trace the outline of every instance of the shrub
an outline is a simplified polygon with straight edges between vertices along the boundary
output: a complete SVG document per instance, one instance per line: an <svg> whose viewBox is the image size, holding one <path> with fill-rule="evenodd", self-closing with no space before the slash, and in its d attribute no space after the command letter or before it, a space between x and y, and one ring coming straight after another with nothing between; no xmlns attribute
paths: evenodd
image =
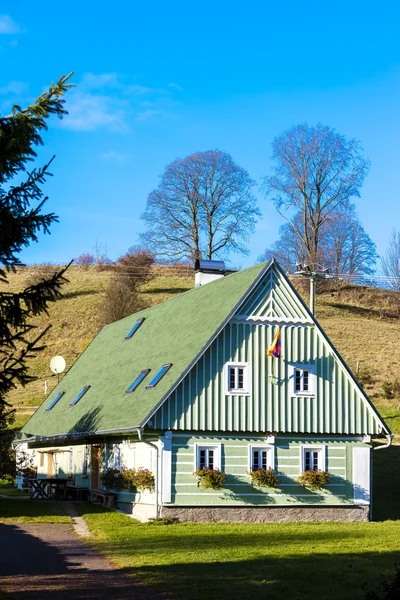
<svg viewBox="0 0 400 600"><path fill-rule="evenodd" d="M150 518L148 522L152 525L160 525L158 526L166 525L170 525L174 524L179 523L179 519L175 517L159 517L155 518Z"/></svg>
<svg viewBox="0 0 400 600"><path fill-rule="evenodd" d="M141 467L137 469L128 469L124 468L120 470L119 469L111 468L106 469L100 476L102 484L107 489L117 489L132 490L136 489L140 491L148 490L153 492L155 485L154 475L147 469Z"/></svg>
<svg viewBox="0 0 400 600"><path fill-rule="evenodd" d="M147 306L142 297L137 292L127 285L126 281L117 279L112 277L106 289L100 309L100 314L99 318L101 326L107 325L141 310Z"/></svg>
<svg viewBox="0 0 400 600"><path fill-rule="evenodd" d="M359 382L362 386L374 384L374 379L372 374L370 370L367 366L363 366L356 375Z"/></svg>
<svg viewBox="0 0 400 600"><path fill-rule="evenodd" d="M127 253L119 258L117 262L117 271L124 280L127 286L132 288L134 291L139 286L151 280L154 276L153 270L152 268L155 262L155 258L148 251L134 247L129 249Z"/></svg>
<svg viewBox="0 0 400 600"><path fill-rule="evenodd" d="M211 469L205 467L196 470L193 474L197 477L198 482L198 486L208 489L220 489L223 485L226 478L225 474L218 469Z"/></svg>
<svg viewBox="0 0 400 600"><path fill-rule="evenodd" d="M107 489L121 489L123 486L123 482L122 473L117 469L109 468L101 473L100 477L102 485Z"/></svg>
<svg viewBox="0 0 400 600"><path fill-rule="evenodd" d="M303 472L301 476L298 478L298 482L305 487L313 491L320 490L329 482L330 473L329 472L314 470L308 470Z"/></svg>
<svg viewBox="0 0 400 600"><path fill-rule="evenodd" d="M75 264L79 266L82 266L87 267L92 265L95 264L95 260L94 256L88 253L83 253L77 257L73 259Z"/></svg>
<svg viewBox="0 0 400 600"><path fill-rule="evenodd" d="M385 399L392 399L400 396L400 384L398 380L397 379L392 382L387 380L382 383L382 387L383 393Z"/></svg>
<svg viewBox="0 0 400 600"><path fill-rule="evenodd" d="M260 487L271 487L276 488L278 484L278 479L273 469L271 468L268 469L260 468L247 473L250 475L253 485Z"/></svg>
<svg viewBox="0 0 400 600"><path fill-rule="evenodd" d="M142 491L146 490L153 491L155 487L155 480L154 476L150 470L143 468L139 468L135 470L135 473L132 479L134 485L138 490Z"/></svg>

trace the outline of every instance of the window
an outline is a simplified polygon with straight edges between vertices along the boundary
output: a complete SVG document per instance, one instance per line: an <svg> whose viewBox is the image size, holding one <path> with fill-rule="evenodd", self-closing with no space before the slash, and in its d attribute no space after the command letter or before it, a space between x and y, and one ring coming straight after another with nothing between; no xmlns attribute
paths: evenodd
<svg viewBox="0 0 400 600"><path fill-rule="evenodd" d="M170 368L172 365L172 363L164 365L163 365L159 371L153 378L147 386L146 385L146 390L151 389L153 389L157 384Z"/></svg>
<svg viewBox="0 0 400 600"><path fill-rule="evenodd" d="M64 392L59 392L61 393L58 393L56 397L55 397L47 408L46 411L50 411L60 399L64 394Z"/></svg>
<svg viewBox="0 0 400 600"><path fill-rule="evenodd" d="M130 393L134 391L136 389L146 376L149 373L150 369L144 369L146 370L142 370L138 376L131 385L126 391L126 393Z"/></svg>
<svg viewBox="0 0 400 600"><path fill-rule="evenodd" d="M75 406L86 392L88 391L91 386L89 385L88 385L84 387L74 399L71 403L70 406Z"/></svg>
<svg viewBox="0 0 400 600"><path fill-rule="evenodd" d="M312 470L325 471L325 456L326 458L325 446L317 446L311 445L309 446L302 446L302 471Z"/></svg>
<svg viewBox="0 0 400 600"><path fill-rule="evenodd" d="M249 395L250 391L250 367L249 363L228 363L226 366L226 373L225 377L226 383L226 392L230 394L245 395Z"/></svg>
<svg viewBox="0 0 400 600"><path fill-rule="evenodd" d="M249 448L249 470L254 471L258 469L265 469L274 468L274 447L269 446L265 444L264 445L256 446L251 445Z"/></svg>
<svg viewBox="0 0 400 600"><path fill-rule="evenodd" d="M211 469L220 469L221 465L220 456L220 444L208 445L196 444L196 449L195 470L203 468L203 467Z"/></svg>
<svg viewBox="0 0 400 600"><path fill-rule="evenodd" d="M143 318L139 318L129 332L127 334L125 337L126 340L131 338L141 325L145 319Z"/></svg>
<svg viewBox="0 0 400 600"><path fill-rule="evenodd" d="M304 366L296 365L292 367L293 393L295 395L306 395L310 396L315 394L315 376L314 367L312 366L304 368Z"/></svg>

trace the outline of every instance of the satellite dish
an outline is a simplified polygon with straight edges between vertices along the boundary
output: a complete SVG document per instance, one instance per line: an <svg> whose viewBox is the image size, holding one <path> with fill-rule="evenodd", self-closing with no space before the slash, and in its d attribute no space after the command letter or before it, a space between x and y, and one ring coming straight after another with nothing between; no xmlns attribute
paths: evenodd
<svg viewBox="0 0 400 600"><path fill-rule="evenodd" d="M59 374L63 372L64 371L66 367L66 363L65 359L61 356L56 356L51 359L50 363L50 367L51 371L55 374Z"/></svg>

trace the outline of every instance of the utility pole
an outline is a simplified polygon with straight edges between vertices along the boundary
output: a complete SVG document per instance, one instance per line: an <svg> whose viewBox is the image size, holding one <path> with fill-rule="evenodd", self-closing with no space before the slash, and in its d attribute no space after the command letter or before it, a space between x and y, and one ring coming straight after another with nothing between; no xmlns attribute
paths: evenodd
<svg viewBox="0 0 400 600"><path fill-rule="evenodd" d="M309 306L311 314L315 316L316 299L317 285L317 279L328 279L332 277L329 274L329 270L324 268L319 265L314 265L298 263L296 266L296 275L305 277L309 277L310 281L310 297Z"/></svg>

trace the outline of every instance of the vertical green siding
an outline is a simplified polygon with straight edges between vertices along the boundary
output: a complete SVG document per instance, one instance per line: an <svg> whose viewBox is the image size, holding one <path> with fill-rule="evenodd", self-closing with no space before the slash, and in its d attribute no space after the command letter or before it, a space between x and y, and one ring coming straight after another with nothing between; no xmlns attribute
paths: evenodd
<svg viewBox="0 0 400 600"><path fill-rule="evenodd" d="M354 493L352 481L352 449L355 445L366 446L359 441L324 437L317 438L308 436L303 438L277 437L274 444L275 468L279 482L277 488L260 489L251 485L249 474L249 444L262 444L266 442L265 437L254 435L250 436L225 434L210 436L195 435L194 431L173 435L172 452L172 503L176 505L265 505L331 505L354 504ZM224 486L221 490L205 490L198 486L196 478L193 474L195 467L195 443L211 444L216 443L221 444L221 467L227 476ZM329 484L320 492L312 492L297 483L297 479L301 472L301 444L311 444L326 445L326 468L331 474Z"/></svg>
<svg viewBox="0 0 400 600"><path fill-rule="evenodd" d="M382 425L380 419L320 330L318 325L314 323L288 283L275 269L271 269L258 285L233 319L228 323L185 378L152 418L149 426L157 429L258 432L365 434L381 433ZM223 367L229 362L251 363L252 377L252 390L250 396L234 396L227 394ZM294 395L293 390L292 367L296 364L315 370L316 378L315 395ZM278 359L265 356L279 325L281 329L282 358Z"/></svg>
<svg viewBox="0 0 400 600"><path fill-rule="evenodd" d="M282 359L265 356L276 331L277 325L252 322L231 322L224 329L182 382L153 417L152 426L157 429L233 431L252 431L308 433L374 434L381 431L380 422L359 389L339 361L314 325L281 325ZM228 395L225 390L224 364L234 361L252 363L252 392L250 396ZM294 364L315 369L316 379L315 396L299 396L293 394L293 381L290 375L290 367Z"/></svg>

